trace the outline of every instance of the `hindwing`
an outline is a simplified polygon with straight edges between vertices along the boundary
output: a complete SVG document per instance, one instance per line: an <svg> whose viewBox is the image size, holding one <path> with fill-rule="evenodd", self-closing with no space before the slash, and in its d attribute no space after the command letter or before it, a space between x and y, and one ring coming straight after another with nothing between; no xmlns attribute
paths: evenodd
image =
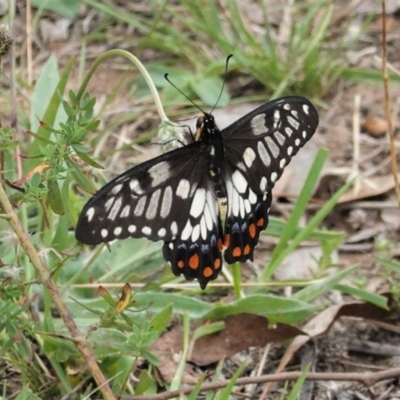
<svg viewBox="0 0 400 400"><path fill-rule="evenodd" d="M225 226L225 258L228 263L239 261L252 260L254 248L258 242L260 232L264 230L268 223L268 215L272 198L271 192L275 183L280 177L285 167L302 146L309 140L314 133L318 124L318 115L313 105L306 99L299 97L285 97L265 104L237 121L220 132L224 140L224 145L226 162L224 174L224 178L227 190L228 208Z"/></svg>

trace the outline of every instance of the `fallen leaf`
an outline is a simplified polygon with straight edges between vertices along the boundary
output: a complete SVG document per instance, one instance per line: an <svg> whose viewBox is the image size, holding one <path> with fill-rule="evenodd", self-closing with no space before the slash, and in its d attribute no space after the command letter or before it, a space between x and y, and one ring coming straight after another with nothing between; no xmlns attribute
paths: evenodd
<svg viewBox="0 0 400 400"><path fill-rule="evenodd" d="M358 181L358 189L357 191L352 188L339 199L339 203L349 202L361 199L375 196L380 195L387 192L391 190L395 187L394 179L392 174L381 176L377 176L365 179ZM400 173L399 175L398 175L400 180Z"/></svg>
<svg viewBox="0 0 400 400"><path fill-rule="evenodd" d="M268 319L264 317L247 313L242 313L229 316L222 320L225 324L225 328L215 333L201 337L195 343L190 357L187 361L200 366L205 366L216 362L226 357L229 357L250 347L262 347L269 343L281 342L292 338L303 333L302 331L295 327L285 324L278 323L275 327L268 327ZM170 382L175 373L183 348L183 326L177 325L158 339L153 345L151 351L159 357L161 363L158 368L165 381ZM184 383L191 383L198 378L193 375L193 370L190 368L185 371L183 379ZM197 323L191 325L191 338L193 333L201 324Z"/></svg>

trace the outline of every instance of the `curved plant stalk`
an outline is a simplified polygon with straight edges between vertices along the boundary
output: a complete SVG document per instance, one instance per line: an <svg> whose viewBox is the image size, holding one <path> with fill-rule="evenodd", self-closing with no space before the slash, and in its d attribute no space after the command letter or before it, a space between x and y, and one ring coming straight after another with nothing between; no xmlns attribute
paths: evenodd
<svg viewBox="0 0 400 400"><path fill-rule="evenodd" d="M85 77L84 78L77 94L77 100L81 99L92 76L100 64L109 58L118 56L126 58L135 65L142 75L146 82L149 88L157 109L161 122L158 137L158 142L166 145L162 148L164 153L180 146L184 139L183 131L182 127L168 119L163 108L158 92L150 75L145 67L140 60L131 53L120 49L114 49L106 52L101 55L94 61Z"/></svg>

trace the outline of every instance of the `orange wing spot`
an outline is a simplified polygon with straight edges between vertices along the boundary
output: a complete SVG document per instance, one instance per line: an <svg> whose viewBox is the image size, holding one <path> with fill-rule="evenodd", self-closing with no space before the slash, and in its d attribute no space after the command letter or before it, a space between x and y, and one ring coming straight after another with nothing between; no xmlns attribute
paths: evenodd
<svg viewBox="0 0 400 400"><path fill-rule="evenodd" d="M219 251L222 251L223 247L223 244L221 238L219 238L217 244L218 242L218 247Z"/></svg>
<svg viewBox="0 0 400 400"><path fill-rule="evenodd" d="M235 257L239 257L241 254L242 253L240 247L235 247L232 252L233 256Z"/></svg>
<svg viewBox="0 0 400 400"><path fill-rule="evenodd" d="M195 254L189 258L189 264L190 268L195 269L197 269L199 265L199 258L197 254Z"/></svg>
<svg viewBox="0 0 400 400"><path fill-rule="evenodd" d="M223 246L226 248L228 248L230 244L230 234L226 234L228 235L225 235L224 242Z"/></svg>
<svg viewBox="0 0 400 400"><path fill-rule="evenodd" d="M211 267L206 267L203 272L204 277L208 278L212 276L213 275L213 271Z"/></svg>
<svg viewBox="0 0 400 400"><path fill-rule="evenodd" d="M243 255L247 255L249 254L251 249L250 246L251 245L246 245L243 252L245 254Z"/></svg>
<svg viewBox="0 0 400 400"><path fill-rule="evenodd" d="M178 266L178 267L182 269L184 267L184 263L181 259L180 262L179 260L177 264Z"/></svg>
<svg viewBox="0 0 400 400"><path fill-rule="evenodd" d="M216 269L220 268L221 264L221 259L217 258L216 260L215 258L214 264L214 268Z"/></svg>
<svg viewBox="0 0 400 400"><path fill-rule="evenodd" d="M252 237L250 238L255 238L256 234L256 227L254 223L252 223L249 227L249 235Z"/></svg>
<svg viewBox="0 0 400 400"><path fill-rule="evenodd" d="M264 222L264 218L260 218L257 222L257 226L261 226L259 227L263 226Z"/></svg>

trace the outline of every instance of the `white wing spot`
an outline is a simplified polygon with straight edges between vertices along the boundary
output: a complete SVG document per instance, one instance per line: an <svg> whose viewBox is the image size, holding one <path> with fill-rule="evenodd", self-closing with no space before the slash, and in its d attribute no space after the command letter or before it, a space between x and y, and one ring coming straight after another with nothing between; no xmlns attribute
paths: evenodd
<svg viewBox="0 0 400 400"><path fill-rule="evenodd" d="M257 147L259 155L263 163L266 167L269 167L271 162L271 159L269 155L267 150L262 141L259 141Z"/></svg>
<svg viewBox="0 0 400 400"><path fill-rule="evenodd" d="M191 238L192 242L196 242L198 239L200 235L200 225L197 225L193 228Z"/></svg>
<svg viewBox="0 0 400 400"><path fill-rule="evenodd" d="M255 204L257 201L257 196L250 188L249 190L249 194L248 198L251 204Z"/></svg>
<svg viewBox="0 0 400 400"><path fill-rule="evenodd" d="M243 198L239 196L239 205L240 215L243 219L245 216L245 207Z"/></svg>
<svg viewBox="0 0 400 400"><path fill-rule="evenodd" d="M172 235L175 236L177 234L178 230L178 226L176 222L174 222L176 221L172 222L171 227L170 227Z"/></svg>
<svg viewBox="0 0 400 400"><path fill-rule="evenodd" d="M139 200L135 208L134 213L135 216L141 216L143 213L145 207L146 201L146 196L142 196Z"/></svg>
<svg viewBox="0 0 400 400"><path fill-rule="evenodd" d="M298 129L300 124L299 123L298 121L291 116L289 115L287 118L288 121L290 125L292 125L296 130Z"/></svg>
<svg viewBox="0 0 400 400"><path fill-rule="evenodd" d="M297 110L291 110L291 114L296 118L298 119L298 115L299 115Z"/></svg>
<svg viewBox="0 0 400 400"><path fill-rule="evenodd" d="M138 180L136 179L132 179L129 183L130 189L137 194L143 194L143 191Z"/></svg>
<svg viewBox="0 0 400 400"><path fill-rule="evenodd" d="M166 234L166 229L164 228L160 228L162 229L159 229L158 233L157 233L159 237L164 237Z"/></svg>
<svg viewBox="0 0 400 400"><path fill-rule="evenodd" d="M248 187L247 182L243 175L240 171L236 170L235 171L232 175L232 181L236 189L239 193L245 193Z"/></svg>
<svg viewBox="0 0 400 400"><path fill-rule="evenodd" d="M181 179L179 183L175 194L183 199L187 199L190 189L190 185L189 181L185 179Z"/></svg>
<svg viewBox="0 0 400 400"><path fill-rule="evenodd" d="M289 136L290 138L293 133L293 130L289 127L287 125L284 129L286 134L287 134L288 138Z"/></svg>
<svg viewBox="0 0 400 400"><path fill-rule="evenodd" d="M165 188L161 205L160 214L161 218L166 218L169 214L171 209L172 203L172 198L173 194L171 186L169 186Z"/></svg>
<svg viewBox="0 0 400 400"><path fill-rule="evenodd" d="M145 225L142 229L142 233L146 235L150 235L152 231L150 227L146 226Z"/></svg>
<svg viewBox="0 0 400 400"><path fill-rule="evenodd" d="M302 106L304 113L308 115L309 113L309 106L305 104L303 104L303 108Z"/></svg>
<svg viewBox="0 0 400 400"><path fill-rule="evenodd" d="M126 205L123 209L120 215L121 218L124 218L129 216L130 210L130 205Z"/></svg>
<svg viewBox="0 0 400 400"><path fill-rule="evenodd" d="M146 218L149 220L154 219L157 213L157 210L160 197L161 193L161 189L157 189L152 195L150 199L149 205L147 207L146 214Z"/></svg>
<svg viewBox="0 0 400 400"><path fill-rule="evenodd" d="M108 215L108 219L113 220L115 219L117 215L120 210L122 203L122 199L120 196L114 203Z"/></svg>
<svg viewBox="0 0 400 400"><path fill-rule="evenodd" d="M280 112L277 108L274 112L274 121L273 126L275 129L278 125L281 117L280 114Z"/></svg>
<svg viewBox="0 0 400 400"><path fill-rule="evenodd" d="M193 199L190 210L190 215L194 217L195 218L199 217L202 212L203 212L206 199L206 193L205 189L201 188L198 188L196 192Z"/></svg>
<svg viewBox="0 0 400 400"><path fill-rule="evenodd" d="M263 176L260 182L260 190L263 192L265 192L267 188L267 180L265 176Z"/></svg>
<svg viewBox="0 0 400 400"><path fill-rule="evenodd" d="M274 158L278 158L279 156L279 148L275 142L271 137L266 137L265 141Z"/></svg>
<svg viewBox="0 0 400 400"><path fill-rule="evenodd" d="M256 115L254 118L253 117L250 123L251 124L252 132L255 136L257 136L268 132L268 128L266 127L265 118L266 117L264 113Z"/></svg>
<svg viewBox="0 0 400 400"><path fill-rule="evenodd" d="M245 209L247 214L249 214L251 211L251 205L249 200L247 199L245 199L244 202Z"/></svg>
<svg viewBox="0 0 400 400"><path fill-rule="evenodd" d="M92 219L95 213L95 211L94 207L90 207L87 211L86 214L88 222L90 222Z"/></svg>
<svg viewBox="0 0 400 400"><path fill-rule="evenodd" d="M237 217L239 214L239 195L237 191L235 190L233 190L233 195L231 196L232 204L232 211L233 215Z"/></svg>
<svg viewBox="0 0 400 400"><path fill-rule="evenodd" d="M296 146L300 146L301 142L300 139L296 138L295 140L295 144Z"/></svg>
<svg viewBox="0 0 400 400"><path fill-rule="evenodd" d="M277 178L277 174L278 173L275 172L271 173L271 181L274 182L275 182Z"/></svg>
<svg viewBox="0 0 400 400"><path fill-rule="evenodd" d="M207 228L206 223L205 214L204 214L200 221L200 226L201 236L203 240L206 240L207 238ZM207 205L205 210L206 212L207 207Z"/></svg>
<svg viewBox="0 0 400 400"><path fill-rule="evenodd" d="M290 110L291 108L289 103L285 103L283 106L284 109L286 110Z"/></svg>
<svg viewBox="0 0 400 400"><path fill-rule="evenodd" d="M287 148L287 152L288 156L291 156L293 152L293 148L294 147L290 146Z"/></svg>
<svg viewBox="0 0 400 400"><path fill-rule="evenodd" d="M284 158L283 157L280 161L280 168L283 169L285 167L286 163L286 159Z"/></svg>
<svg viewBox="0 0 400 400"><path fill-rule="evenodd" d="M119 184L115 186L111 189L110 193L112 193L114 195L118 194L122 188L123 185L121 184Z"/></svg>
<svg viewBox="0 0 400 400"><path fill-rule="evenodd" d="M245 172L247 170L244 164L245 163L239 162L235 165L239 168L239 169Z"/></svg>
<svg viewBox="0 0 400 400"><path fill-rule="evenodd" d="M136 226L134 225L129 225L128 230L131 234L135 232L136 230Z"/></svg>
<svg viewBox="0 0 400 400"><path fill-rule="evenodd" d="M116 227L114 230L114 234L115 236L119 236L121 234L122 230L122 228L120 227Z"/></svg>
<svg viewBox="0 0 400 400"><path fill-rule="evenodd" d="M114 201L114 197L111 197L106 201L105 206L105 210L107 214Z"/></svg>
<svg viewBox="0 0 400 400"><path fill-rule="evenodd" d="M152 187L155 187L163 183L170 177L169 164L166 160L155 165L148 169L149 174L152 179Z"/></svg>
<svg viewBox="0 0 400 400"><path fill-rule="evenodd" d="M275 132L274 136L278 143L282 146L285 142L286 139L285 138L278 130L277 132Z"/></svg>
<svg viewBox="0 0 400 400"><path fill-rule="evenodd" d="M192 227L190 221L191 220L188 220L185 227L182 232L181 237L182 240L186 240L191 236L192 232Z"/></svg>
<svg viewBox="0 0 400 400"><path fill-rule="evenodd" d="M106 229L102 229L101 231L101 235L104 239L105 238L108 236L108 230Z"/></svg>
<svg viewBox="0 0 400 400"><path fill-rule="evenodd" d="M247 147L243 154L244 161L247 167L250 168L252 165L256 157L256 155L254 151L251 147Z"/></svg>
<svg viewBox="0 0 400 400"><path fill-rule="evenodd" d="M210 209L208 205L208 203L205 208L203 218L207 227L207 229L211 231L212 229L213 224L213 220Z"/></svg>
<svg viewBox="0 0 400 400"><path fill-rule="evenodd" d="M307 137L307 133L304 129L302 132L302 136L305 140Z"/></svg>

